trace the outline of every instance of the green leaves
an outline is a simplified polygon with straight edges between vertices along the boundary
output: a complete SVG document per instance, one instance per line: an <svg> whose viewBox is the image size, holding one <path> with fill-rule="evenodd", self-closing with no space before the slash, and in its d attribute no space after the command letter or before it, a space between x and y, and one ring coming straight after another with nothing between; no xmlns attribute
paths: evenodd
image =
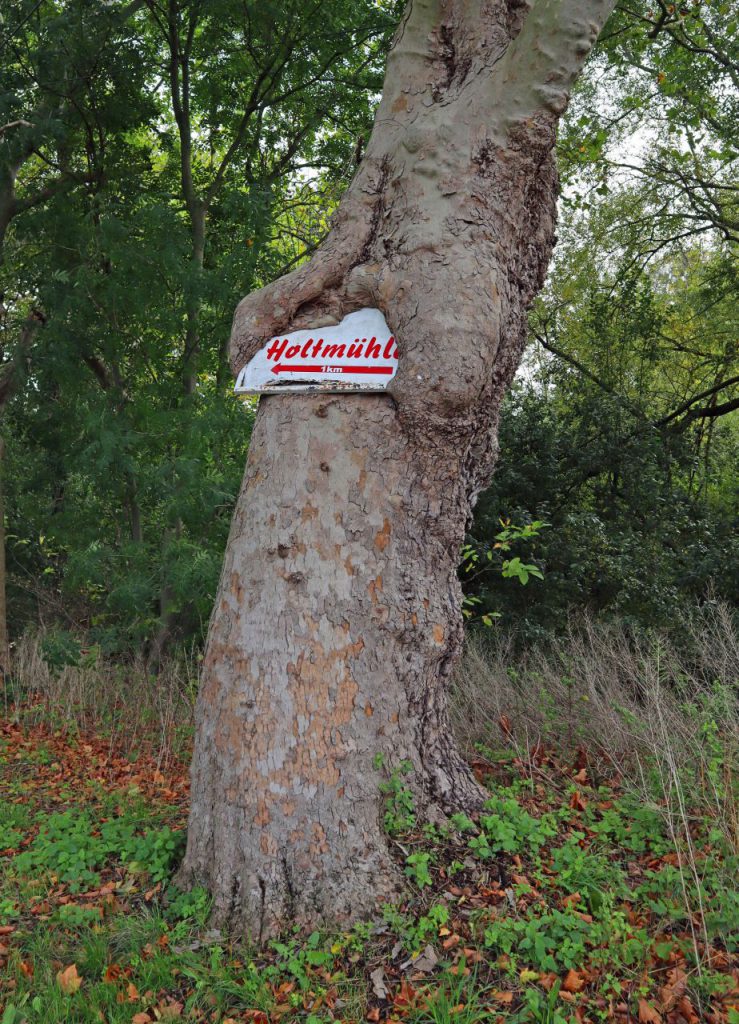
<svg viewBox="0 0 739 1024"><path fill-rule="evenodd" d="M76 892L99 881L98 871L112 858L118 858L133 873L143 872L154 882L164 881L182 851L185 833L173 832L169 827L137 833L137 822L123 816L106 821L98 826L93 824L88 814L75 811L67 811L50 815L28 848L14 858L14 870L28 874L42 870L54 873L62 881L69 883L70 891Z"/></svg>
<svg viewBox="0 0 739 1024"><path fill-rule="evenodd" d="M419 888L433 885L433 880L429 869L432 859L431 855L427 852L418 852L409 855L406 859L405 874L412 879Z"/></svg>
<svg viewBox="0 0 739 1024"><path fill-rule="evenodd" d="M354 167L352 156L359 135L368 133L398 4L297 2L242 5L234 0L174 5L171 25L161 23L155 6L90 5L79 0L60 5L21 0L5 33L12 32L0 71L0 125L21 118L30 122L0 139L0 210L12 209L1 273L0 362L22 367L22 384L4 412L8 450L6 479L8 519L14 539L10 552L12 633L19 634L43 606L50 621L60 616L109 652L156 651L178 641L199 642L209 616L255 410L232 399L227 344L234 306L243 295L300 261L321 236ZM54 641L48 656L61 667L72 655ZM21 344L30 311L39 311L31 341ZM43 552L34 543L42 532L49 540Z"/></svg>
<svg viewBox="0 0 739 1024"><path fill-rule="evenodd" d="M532 563L523 563L519 556L509 559L500 559L500 552L509 552L514 544L521 541L529 541L539 536L540 532L549 525L541 519L520 525L513 525L510 520L499 520L503 529L495 534L495 543L490 546L478 543L468 543L463 546L460 571L463 581L467 578L472 582L478 577L493 570L500 571L502 578L517 578L522 585L526 585L532 576L538 579L544 579L544 574L538 566ZM463 615L469 621L481 622L487 627L492 627L494 620L501 619L503 613L498 611L483 610L483 603L480 597L467 593L463 601Z"/></svg>
<svg viewBox="0 0 739 1024"><path fill-rule="evenodd" d="M519 557L508 560L504 560L501 571L504 578L517 578L523 586L528 582L530 576L540 579L544 578L543 574L535 565L531 564L522 563Z"/></svg>

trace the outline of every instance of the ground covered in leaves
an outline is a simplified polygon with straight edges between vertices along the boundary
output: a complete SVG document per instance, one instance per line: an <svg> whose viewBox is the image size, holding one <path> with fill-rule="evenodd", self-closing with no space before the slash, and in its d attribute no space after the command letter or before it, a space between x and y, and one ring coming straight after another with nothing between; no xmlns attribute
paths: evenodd
<svg viewBox="0 0 739 1024"><path fill-rule="evenodd" d="M664 780L644 778L641 793L584 750L571 758L538 748L524 757L502 739L501 750L482 750L474 768L491 790L490 804L478 822L459 815L444 829L419 826L406 784L407 765L375 765L386 805L385 824L408 879L408 899L378 912L378 920L345 934L288 936L259 953L234 944L209 926L206 892L180 893L170 880L182 851L188 799L187 771L183 765L160 766L153 756L123 757L107 741L26 725L20 708L0 730L0 1023L71 1022L146 1024L157 1021L256 1022L396 1021L471 1024L480 1021L557 1023L610 1021L649 1024L739 1024L739 908L735 843L707 812L690 813L690 784L681 789L682 812L675 817L664 797Z"/></svg>

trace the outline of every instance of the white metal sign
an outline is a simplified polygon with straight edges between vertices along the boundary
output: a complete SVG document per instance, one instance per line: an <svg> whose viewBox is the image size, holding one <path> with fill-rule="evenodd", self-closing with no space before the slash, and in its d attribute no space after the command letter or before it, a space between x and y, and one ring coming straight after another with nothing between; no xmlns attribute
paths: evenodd
<svg viewBox="0 0 739 1024"><path fill-rule="evenodd" d="M382 313L376 309L364 308L346 316L338 325L316 329L303 330L270 339L238 374L235 387L237 395L288 391L299 392L319 390L335 392L352 391L383 391L395 375L398 361L398 348Z"/></svg>

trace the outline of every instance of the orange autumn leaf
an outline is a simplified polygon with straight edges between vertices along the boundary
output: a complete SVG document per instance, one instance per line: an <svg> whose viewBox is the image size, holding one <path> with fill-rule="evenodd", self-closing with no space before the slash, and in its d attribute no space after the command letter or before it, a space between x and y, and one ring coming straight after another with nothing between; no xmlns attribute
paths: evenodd
<svg viewBox="0 0 739 1024"><path fill-rule="evenodd" d="M416 991L406 978L403 978L400 988L394 997L393 1004L396 1009L412 1005L416 994Z"/></svg>
<svg viewBox="0 0 739 1024"><path fill-rule="evenodd" d="M380 1011L379 1007L375 1007L367 1012L366 1019L371 1022L378 1022L380 1019Z"/></svg>
<svg viewBox="0 0 739 1024"><path fill-rule="evenodd" d="M492 994L494 999L498 1002L505 1004L510 1004L513 1000L513 991L494 991Z"/></svg>
<svg viewBox="0 0 739 1024"><path fill-rule="evenodd" d="M61 990L66 994L72 994L78 991L82 984L82 980L78 973L76 964L72 964L63 970L58 972L56 976L57 983Z"/></svg>
<svg viewBox="0 0 739 1024"><path fill-rule="evenodd" d="M135 1014L132 1018L131 1024L151 1024L152 1020L151 1016L146 1012L140 1012Z"/></svg>
<svg viewBox="0 0 739 1024"><path fill-rule="evenodd" d="M128 984L126 991L129 1002L134 1002L140 1000L140 995L138 989L132 982Z"/></svg>
<svg viewBox="0 0 739 1024"><path fill-rule="evenodd" d="M587 802L579 792L577 791L572 793L569 804L572 810L583 811L587 808Z"/></svg>
<svg viewBox="0 0 739 1024"><path fill-rule="evenodd" d="M562 985L562 989L567 992L573 993L577 993L584 987L586 983L584 978L574 970L570 969L565 978Z"/></svg>

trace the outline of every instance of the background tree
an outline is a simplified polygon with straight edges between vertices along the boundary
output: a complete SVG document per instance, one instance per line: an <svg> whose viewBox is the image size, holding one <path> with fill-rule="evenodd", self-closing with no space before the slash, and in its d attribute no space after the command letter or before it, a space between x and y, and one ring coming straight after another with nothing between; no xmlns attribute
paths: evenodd
<svg viewBox="0 0 739 1024"><path fill-rule="evenodd" d="M0 319L8 521L10 636L41 628L50 658L74 658L81 645L99 645L111 658L146 651L152 666L183 644L199 647L212 600L253 415L230 398L225 345L233 304L243 288L263 284L299 263L323 235L367 134L392 7L336 8L321 33L297 8L255 14L250 4L59 6L23 0L0 27L3 51L0 156L7 222ZM501 516L545 518L552 526L517 552L548 571L527 589L501 577L496 559L483 575L465 574L467 592L502 614L496 628L546 638L584 610L628 618L631 625L671 625L675 603L704 600L709 590L733 594L735 415L694 416L734 402L735 245L716 222L715 204L701 211L678 181L697 167L730 218L736 156L731 137L736 103L731 71L737 28L719 4L674 11L655 35L655 12L625 4L611 19L561 124L557 158L564 185L555 266L535 316L523 379L503 408L501 460L491 491L479 505L471 538L481 552L493 548ZM193 226L183 188L182 140L170 86L173 45L180 55L179 102L187 98L190 196L203 203L235 135L244 131L206 210L202 269L193 260ZM344 23L357 45L331 66ZM242 125L256 83L269 104ZM664 428L641 428L674 412L693 397L698 401ZM685 30L705 52L694 54L679 41ZM287 37L296 41L289 62L278 63ZM290 139L301 137L300 148L284 163ZM185 360L188 330L198 349ZM282 35L269 35L270 16Z"/></svg>
<svg viewBox="0 0 739 1024"><path fill-rule="evenodd" d="M209 610L250 429L251 412L236 402L224 382L225 346L233 306L245 283L269 280L313 245L327 227L315 207L351 172L353 149L368 119L391 16L376 4L254 5L221 1L132 5L102 12L85 4L26 3L2 29L5 52L11 55L2 72L3 119L32 123L15 127L2 142L15 196L5 244L3 346L5 365L33 365L6 412L12 625L16 633L29 619L80 632L110 653L145 646L154 665L174 639L196 641ZM22 355L27 314L32 307L43 311L44 329L35 333L34 352ZM59 83L68 84L69 99L58 100Z"/></svg>
<svg viewBox="0 0 739 1024"><path fill-rule="evenodd" d="M531 346L517 387L503 410L501 461L492 486L478 506L470 539L480 558L474 573L466 573L466 591L480 600L477 610L502 610L502 623L528 640L551 636L582 611L625 618L633 626L672 626L680 608L715 593L735 601L739 584L735 570L737 423L739 361L735 221L737 148L735 144L737 24L727 4L658 5L658 11L624 2L609 21L563 120L558 149L564 185L558 244L551 273L532 320ZM494 561L487 562L502 517L545 519L551 524L527 550L546 571L546 582L526 589L503 588Z"/></svg>

